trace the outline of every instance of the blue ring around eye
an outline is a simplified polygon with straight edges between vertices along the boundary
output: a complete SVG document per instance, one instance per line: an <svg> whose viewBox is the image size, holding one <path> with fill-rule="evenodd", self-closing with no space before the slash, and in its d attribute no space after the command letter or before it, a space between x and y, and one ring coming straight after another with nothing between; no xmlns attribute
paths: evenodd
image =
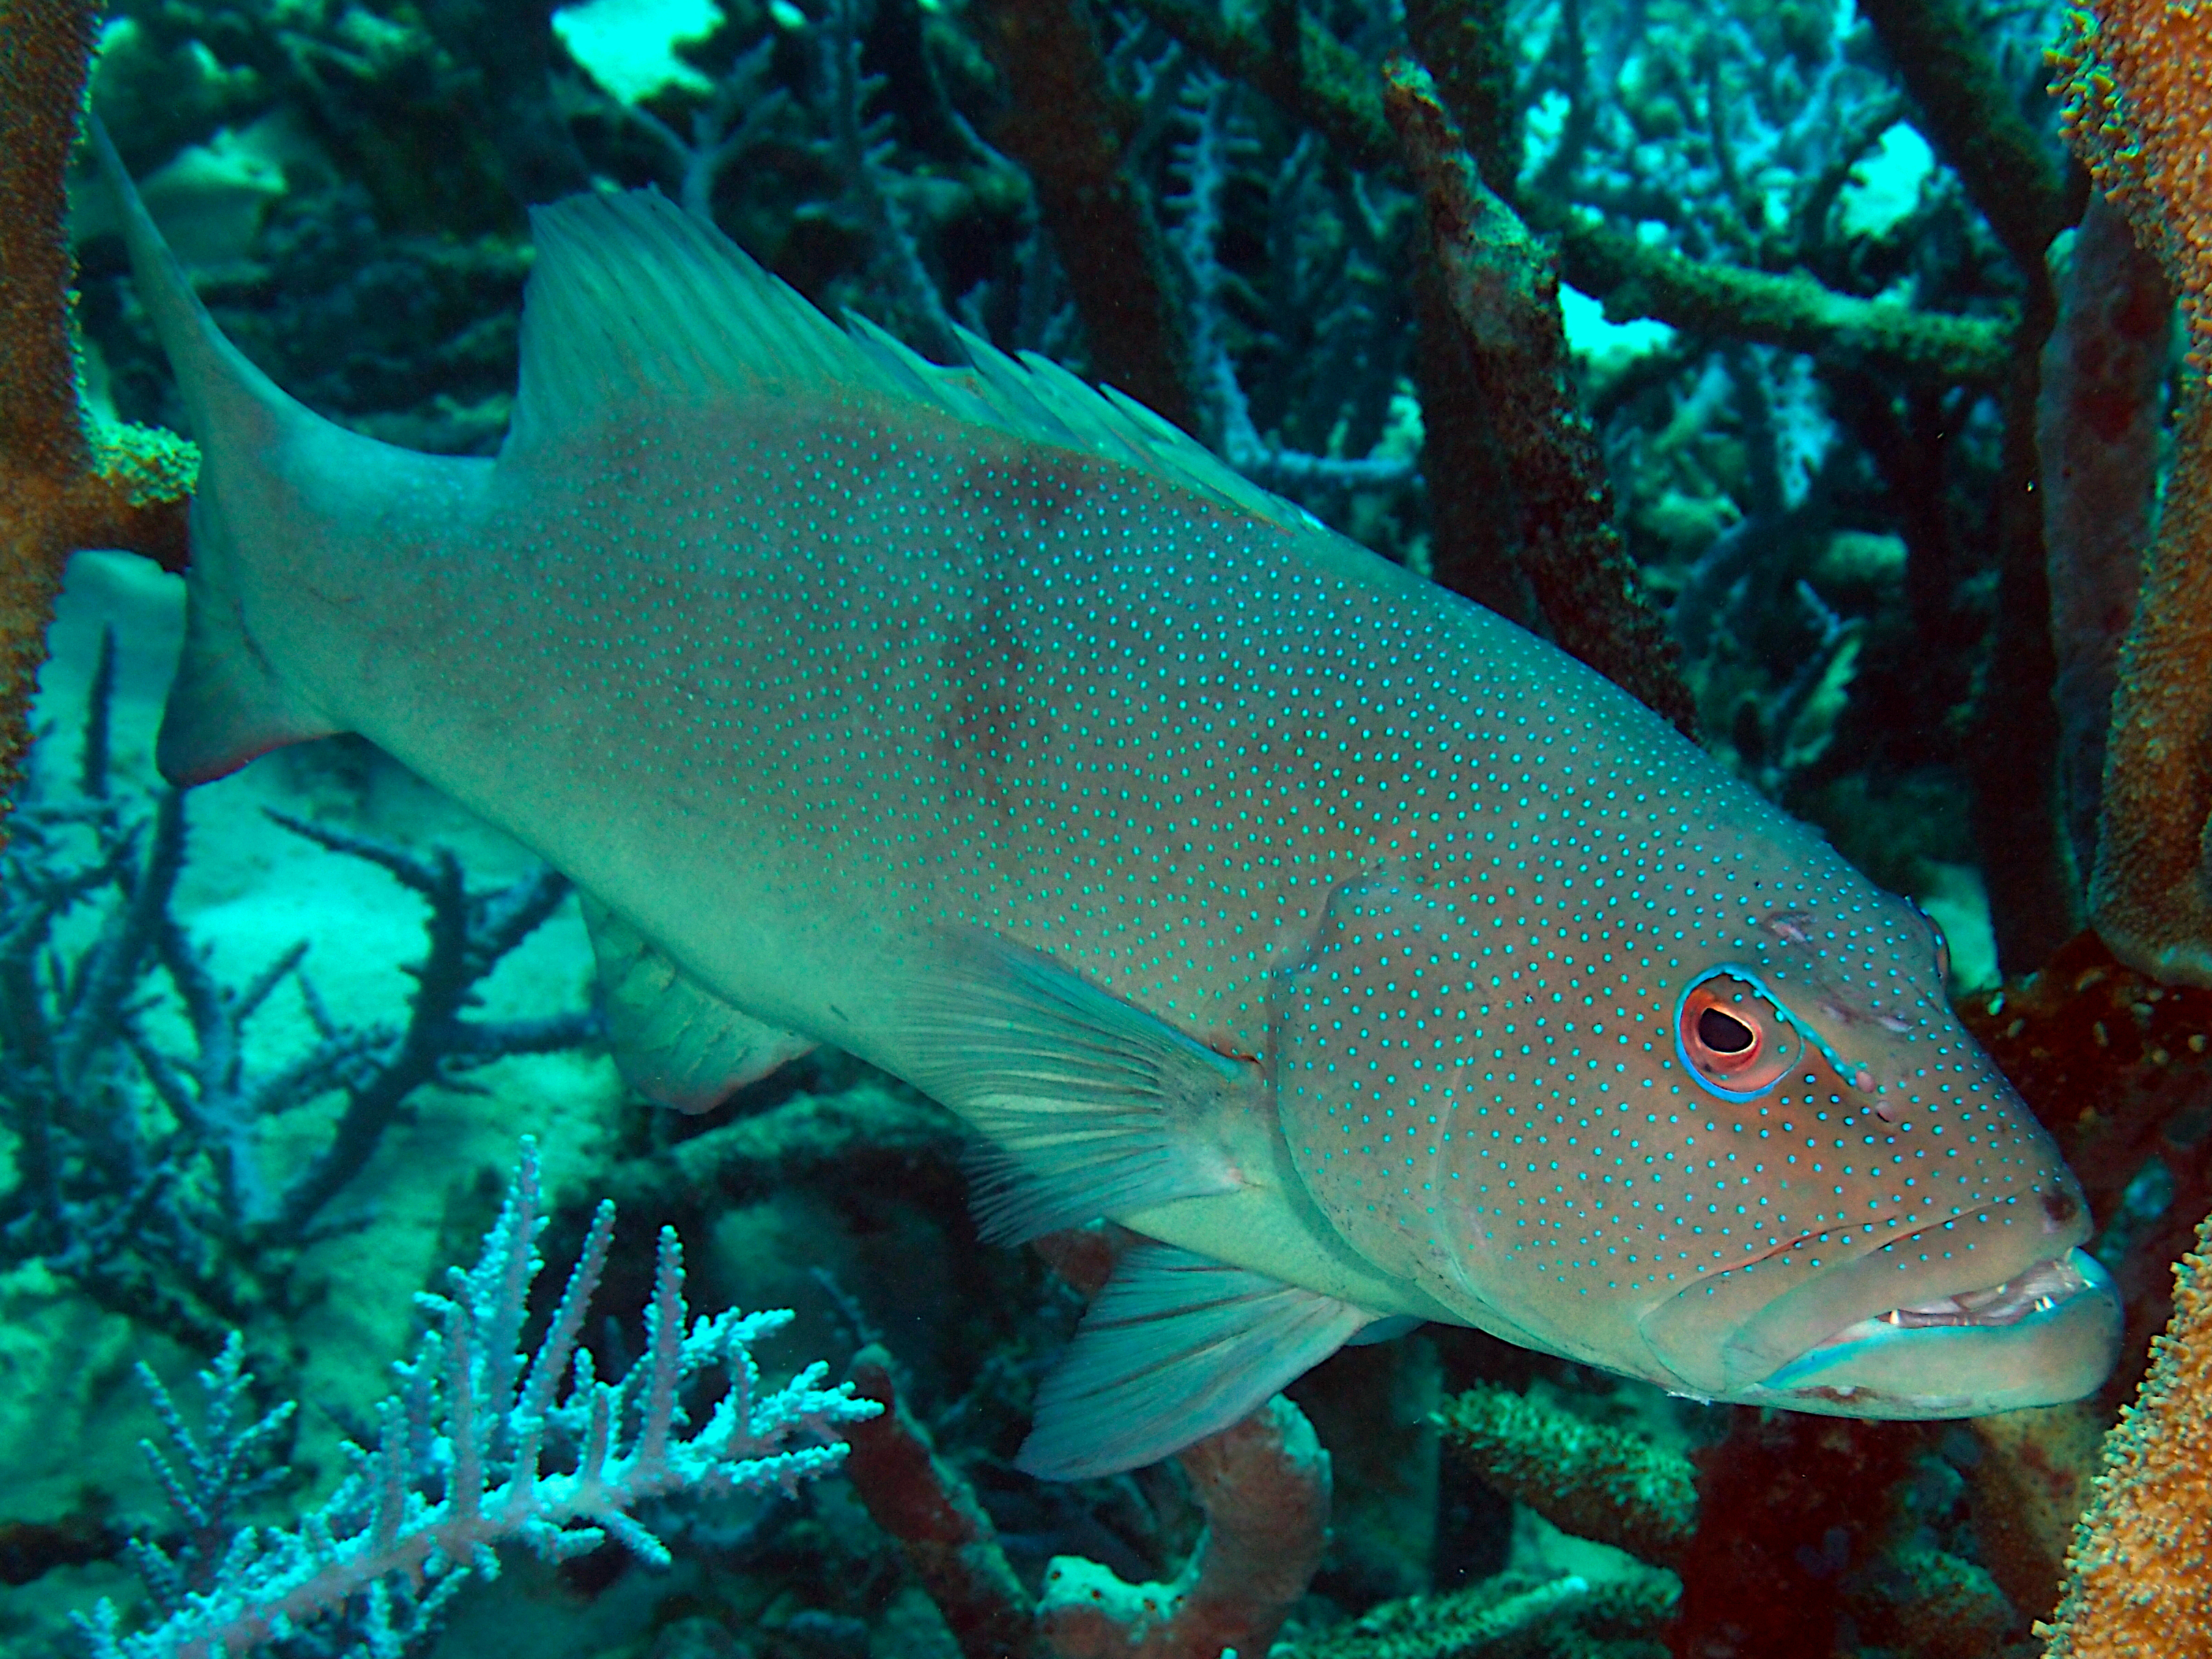
<svg viewBox="0 0 2212 1659"><path fill-rule="evenodd" d="M1701 1087L1729 1103L1748 1103L1772 1091L1789 1073L1787 1069L1759 1089L1743 1091L1728 1090L1709 1080L1690 1056L1682 1036L1683 1015L1689 997L1699 988L1717 978L1732 978L1755 989L1781 1021L1799 1036L1801 1042L1820 1051L1841 1079L1853 1078L1861 1068L1848 1066L1818 1033L1803 1025L1753 969L1739 964L1723 964L1704 971L1686 983L1677 999L1673 1021L1675 1048L1685 1073Z"/></svg>

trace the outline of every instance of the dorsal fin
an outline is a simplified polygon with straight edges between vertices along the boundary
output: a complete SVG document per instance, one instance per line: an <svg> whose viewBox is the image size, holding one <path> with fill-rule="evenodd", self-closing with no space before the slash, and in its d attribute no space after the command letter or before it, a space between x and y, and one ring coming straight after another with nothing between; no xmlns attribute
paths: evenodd
<svg viewBox="0 0 2212 1659"><path fill-rule="evenodd" d="M1094 390L1051 361L1027 353L1018 361L963 330L972 366L951 370L930 363L879 328L858 319L842 330L782 281L766 272L716 228L652 190L572 197L531 215L538 254L525 295L520 392L503 457L518 455L622 401L752 400L803 391L908 404L1034 441L1117 461L1287 528L1313 526L1306 512L1254 484L1171 424L1118 392Z"/></svg>

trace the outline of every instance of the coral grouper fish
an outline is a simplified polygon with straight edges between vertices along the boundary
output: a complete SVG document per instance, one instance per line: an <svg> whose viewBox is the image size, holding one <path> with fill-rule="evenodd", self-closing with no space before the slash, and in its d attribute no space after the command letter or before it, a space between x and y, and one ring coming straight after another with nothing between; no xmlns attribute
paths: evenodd
<svg viewBox="0 0 2212 1659"><path fill-rule="evenodd" d="M137 273L202 446L185 647L158 742L161 769L179 785L215 778L278 744L359 732L568 872L584 893L623 1071L649 1096L695 1108L816 1043L835 1043L926 1088L979 1132L983 1222L1006 1240L1108 1216L1140 1234L1041 1395L1025 1466L1063 1476L1138 1466L1229 1424L1343 1344L1449 1321L1694 1395L1863 1417L1946 1418L2074 1399L2107 1375L2119 1322L2079 1190L2049 1140L1947 1010L1941 937L1641 706L1548 643L1356 546L1249 483L1132 401L973 341L970 368L934 368L866 324L837 328L703 222L652 192L576 198L538 212L512 429L495 460L437 459L354 436L294 403L221 337L141 212L126 214Z"/></svg>

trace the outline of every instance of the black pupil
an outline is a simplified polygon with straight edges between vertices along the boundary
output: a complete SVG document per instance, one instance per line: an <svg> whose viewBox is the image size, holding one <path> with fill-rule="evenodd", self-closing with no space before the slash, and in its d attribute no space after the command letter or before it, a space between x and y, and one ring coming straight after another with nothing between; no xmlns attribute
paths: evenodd
<svg viewBox="0 0 2212 1659"><path fill-rule="evenodd" d="M1754 1040L1754 1032L1743 1022L1719 1007L1709 1007L1699 1015L1697 1028L1698 1036L1705 1047L1717 1053L1737 1054L1749 1048Z"/></svg>

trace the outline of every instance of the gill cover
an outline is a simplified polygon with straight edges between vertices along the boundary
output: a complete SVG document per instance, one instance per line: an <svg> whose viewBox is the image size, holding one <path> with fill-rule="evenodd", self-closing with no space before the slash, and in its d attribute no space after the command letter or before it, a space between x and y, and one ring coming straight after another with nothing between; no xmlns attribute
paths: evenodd
<svg viewBox="0 0 2212 1659"><path fill-rule="evenodd" d="M1480 1032L1458 1016L1480 945L1450 901L1381 882L1341 886L1332 894L1312 948L1277 975L1270 1006L1275 1097L1282 1129L1305 1189L1342 1238L1376 1268L1408 1279L1424 1291L1497 1334L1533 1346L1541 1340L1498 1307L1469 1278L1465 1260L1468 1201L1453 1137L1455 1115L1480 1071L1468 1072Z"/></svg>
<svg viewBox="0 0 2212 1659"><path fill-rule="evenodd" d="M1431 1024L1440 1021L1452 981L1437 971L1454 931L1448 911L1423 895L1381 883L1341 886L1332 894L1312 949L1277 977L1272 1013L1276 1097L1282 1126L1308 1192L1349 1244L1384 1271L1406 1273L1448 1255L1443 1226L1419 1224L1437 1218L1433 1177L1440 1163L1440 1139L1454 1100L1448 1039ZM1427 1202L1403 1201L1417 1193Z"/></svg>

